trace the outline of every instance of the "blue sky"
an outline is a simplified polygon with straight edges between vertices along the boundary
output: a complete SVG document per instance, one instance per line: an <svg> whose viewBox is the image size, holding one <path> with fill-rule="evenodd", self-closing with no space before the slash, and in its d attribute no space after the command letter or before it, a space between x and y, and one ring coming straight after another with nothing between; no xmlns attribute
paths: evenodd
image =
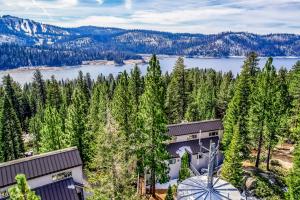
<svg viewBox="0 0 300 200"><path fill-rule="evenodd" d="M300 34L300 0L250 0L248 1L242 0L145 0L0 0L0 15L5 15L7 14L36 20L42 22L61 26L74 27L86 25L127 28L132 29L148 29L173 32L208 33L216 33L224 31L245 31L262 34L271 33L281 33L283 32Z"/></svg>

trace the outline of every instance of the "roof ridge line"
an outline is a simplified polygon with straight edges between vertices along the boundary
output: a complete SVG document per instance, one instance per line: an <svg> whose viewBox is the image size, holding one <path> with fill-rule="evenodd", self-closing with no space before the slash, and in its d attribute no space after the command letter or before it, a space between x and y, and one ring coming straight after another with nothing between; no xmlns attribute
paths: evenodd
<svg viewBox="0 0 300 200"><path fill-rule="evenodd" d="M2 163L0 163L0 168L7 166L13 165L16 164L33 160L49 156L60 154L62 153L71 151L79 149L76 147L68 147L70 148L61 149L54 151L43 153L27 157L21 158L14 160L9 161Z"/></svg>
<svg viewBox="0 0 300 200"><path fill-rule="evenodd" d="M190 122L184 122L175 124L171 124L167 125L167 127L174 126L187 125L191 124L202 123L214 121L220 121L218 120L223 121L220 119L208 119L210 120L205 120Z"/></svg>

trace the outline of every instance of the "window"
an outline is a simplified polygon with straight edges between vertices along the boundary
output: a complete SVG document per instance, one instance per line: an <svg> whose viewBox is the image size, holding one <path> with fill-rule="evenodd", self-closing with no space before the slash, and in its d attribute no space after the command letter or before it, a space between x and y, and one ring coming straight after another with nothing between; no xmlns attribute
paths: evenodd
<svg viewBox="0 0 300 200"><path fill-rule="evenodd" d="M190 135L186 138L189 140L197 139L197 135L195 133L194 135Z"/></svg>
<svg viewBox="0 0 300 200"><path fill-rule="evenodd" d="M202 154L197 154L197 159L201 159L202 158Z"/></svg>
<svg viewBox="0 0 300 200"><path fill-rule="evenodd" d="M169 162L169 164L175 164L176 163L176 159L170 159Z"/></svg>
<svg viewBox="0 0 300 200"><path fill-rule="evenodd" d="M55 175L52 176L52 180L55 181L57 181L62 180L67 178L72 177L72 172L71 171L67 171L65 172L59 173Z"/></svg>
<svg viewBox="0 0 300 200"><path fill-rule="evenodd" d="M215 136L219 135L218 134L218 132L214 131L216 132L210 132L209 135L210 137Z"/></svg>

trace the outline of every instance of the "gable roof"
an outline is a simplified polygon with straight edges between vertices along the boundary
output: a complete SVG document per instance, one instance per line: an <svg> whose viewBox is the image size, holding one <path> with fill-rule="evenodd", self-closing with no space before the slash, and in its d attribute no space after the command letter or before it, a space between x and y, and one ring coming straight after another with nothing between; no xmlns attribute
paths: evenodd
<svg viewBox="0 0 300 200"><path fill-rule="evenodd" d="M3 163L0 164L0 188L8 186L16 183L15 178L16 174L25 174L27 180L43 176L61 171L82 165L82 161L78 149L75 147L69 148L51 152L33 156L19 159Z"/></svg>
<svg viewBox="0 0 300 200"><path fill-rule="evenodd" d="M33 189L34 192L35 190L36 195L40 196L42 200L79 200L79 198L76 191L75 186L76 185L72 178L68 178L68 179L63 180L49 184L48 184L44 186ZM0 200L8 200L9 198L10 197L1 198L0 196Z"/></svg>
<svg viewBox="0 0 300 200"><path fill-rule="evenodd" d="M57 182L53 183L34 189L34 190L38 196L40 196L42 200L79 200L75 187L75 184L72 178L70 178Z"/></svg>
<svg viewBox="0 0 300 200"><path fill-rule="evenodd" d="M179 156L177 153L178 150L182 147L189 147L192 152L191 152L193 155L198 153L200 152L199 139L195 139L197 140L192 140L180 142L168 144L167 146L167 150L172 158L178 158ZM216 144L217 145L220 137L216 136L215 137L211 137L202 139L201 138L202 146L206 148L207 149L202 148L202 153L207 153L207 151L208 150L205 150L210 148L210 143L212 142Z"/></svg>
<svg viewBox="0 0 300 200"><path fill-rule="evenodd" d="M170 125L167 126L168 130L168 134L171 136L176 136L189 134L198 133L199 133L201 129L202 132L206 132L218 130L223 130L223 127L222 122L220 119L216 119L214 120L209 120L194 122L182 123Z"/></svg>

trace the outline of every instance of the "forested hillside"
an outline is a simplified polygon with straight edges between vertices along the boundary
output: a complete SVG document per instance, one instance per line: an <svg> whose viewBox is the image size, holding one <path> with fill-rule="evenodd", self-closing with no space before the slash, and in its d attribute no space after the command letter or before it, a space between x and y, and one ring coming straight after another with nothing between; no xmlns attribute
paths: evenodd
<svg viewBox="0 0 300 200"><path fill-rule="evenodd" d="M235 78L231 72L224 73L209 69L185 69L184 60L179 58L171 74L162 74L156 55L151 58L146 76L142 76L137 65L132 71L120 73L118 77L98 75L97 80L91 80L90 75L80 72L76 80L58 81L53 77L45 82L40 71L35 71L32 82L23 86L13 81L9 75L4 77L0 89L0 163L23 157L25 152L32 150L36 153L46 152L76 145L80 152L96 199L142 199L136 195L136 181L138 174L143 174L146 168L151 174L151 192L156 181L167 182L168 167L164 161L170 158L166 150L166 143L170 138L166 137L167 124L218 118L223 119L225 130L222 147L226 159L222 169L222 177L244 191L244 175L243 162L248 159L258 170L264 170L281 178L283 186L274 186L265 181L257 182L267 192L255 191L253 195L260 198L266 194L274 199L300 199L300 193L298 189L300 181L300 146L299 142L300 120L300 64L299 60L289 72L283 68L277 71L272 64L272 58L269 59L261 71L258 67L258 56L252 52L245 60L241 73ZM272 164L272 153L276 145L283 141L295 144L293 169L278 173ZM283 187L288 187L288 192L282 191Z"/></svg>
<svg viewBox="0 0 300 200"><path fill-rule="evenodd" d="M161 54L174 55L197 56L223 57L234 56L246 56L249 52L253 51L257 52L260 56L300 56L300 35L292 34L275 34L261 35L244 32L226 32L206 35L202 34L174 33L162 32L147 30L128 30L115 28L95 27L91 26L74 28L64 28L40 23L32 20L9 16L4 16L0 18L0 48L2 52L0 55L0 68L14 68L26 65L27 66L45 65L54 66L80 64L82 61L94 59L107 59L114 60L118 63L122 63L124 59L139 57L134 54ZM50 52L49 58L45 58L45 52ZM21 46L16 51L16 45Z"/></svg>

